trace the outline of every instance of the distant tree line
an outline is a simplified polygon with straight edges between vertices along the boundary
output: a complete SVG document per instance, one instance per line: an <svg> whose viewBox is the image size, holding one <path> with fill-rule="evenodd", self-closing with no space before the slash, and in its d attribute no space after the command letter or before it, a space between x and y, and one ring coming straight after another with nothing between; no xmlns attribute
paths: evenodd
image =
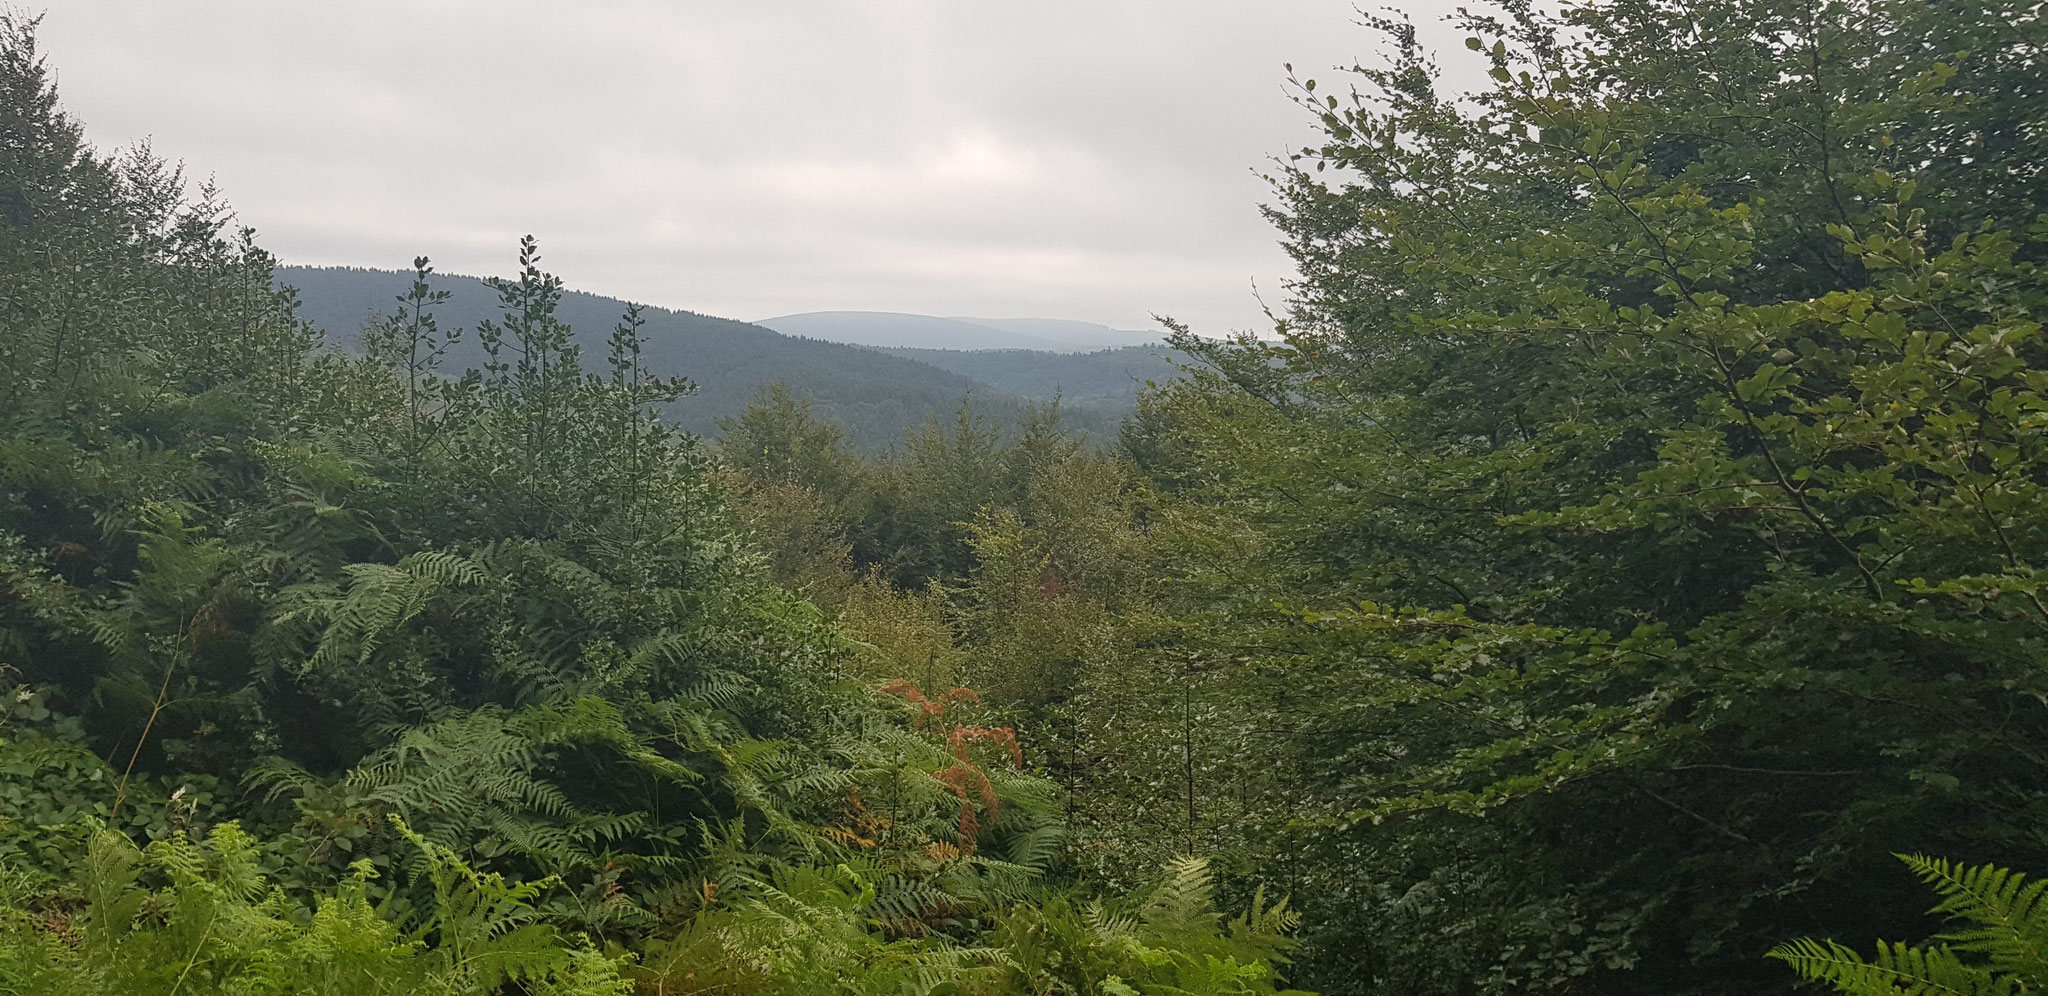
<svg viewBox="0 0 2048 996"><path fill-rule="evenodd" d="M1114 441L1119 423L1134 408L1140 371L1164 376L1151 350L1073 356L1003 351L988 354L883 350L781 335L760 326L687 312L643 307L643 364L656 374L688 378L692 390L660 406L665 419L687 431L715 437L719 420L736 416L755 392L769 382L785 384L843 426L848 441L861 452L878 453L895 446L928 418L945 418L968 397L985 418L1007 431L1019 425L1031 403L1070 394L1063 407L1068 426L1099 445ZM276 282L296 290L299 313L345 349L358 350L364 333L384 318L393 299L407 292L413 278L405 273L357 268L288 266L277 269ZM447 296L436 303L437 320L451 329L470 328L497 315L497 298L483 279L435 274L430 282ZM563 322L575 331L578 346L594 355L605 347L605 335L627 302L565 289L557 306ZM479 367L484 360L479 342L473 338L453 342L440 362L450 372Z"/></svg>

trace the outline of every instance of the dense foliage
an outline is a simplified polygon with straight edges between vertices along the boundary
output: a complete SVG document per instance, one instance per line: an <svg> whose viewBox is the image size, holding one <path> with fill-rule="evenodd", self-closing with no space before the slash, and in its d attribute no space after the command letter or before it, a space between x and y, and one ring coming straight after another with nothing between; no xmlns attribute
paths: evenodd
<svg viewBox="0 0 2048 996"><path fill-rule="evenodd" d="M2045 868L2042 561L2048 535L2041 208L2043 11L2039 3L1601 0L1464 21L1494 85L1466 98L1440 92L1408 29L1388 23L1392 59L1341 84L1302 78L1298 97L1321 123L1321 139L1278 169L1272 216L1303 272L1281 337L1223 348L1181 338L1215 366L1200 382L1149 398L1133 433L1142 468L1162 491L1184 556L1170 602L1237 723L1216 750L1275 773L1245 835L1311 911L1318 984L1337 991L1763 992L1789 983L1759 955L1790 935L1909 936L1925 928L1882 867L1893 850Z"/></svg>
<svg viewBox="0 0 2048 996"><path fill-rule="evenodd" d="M1671 993L1786 990L1796 982L1763 954L1790 936L1920 936L1931 927L1885 855L1903 849L2022 868L2046 868L2042 552L2048 545L2042 190L2042 5L2014 3L1601 0L1462 19L1490 88L1446 94L1407 24L1374 21L1391 50L1386 63L1296 85L1322 136L1275 170L1271 216L1302 271L1278 335L1226 343L1180 335L1199 370L1142 398L1118 463L998 491L989 472L932 475L989 489L953 505L956 560L901 581L939 576L972 682L1045 748L1090 869L1121 882L1176 849L1214 853L1231 872L1284 885L1307 915L1304 979L1327 991Z"/></svg>
<svg viewBox="0 0 2048 996"><path fill-rule="evenodd" d="M715 450L655 418L689 386L654 374L639 311L578 339L529 241L490 318L442 321L449 301L424 259L356 351L327 350L272 285L271 261L145 152L105 159L81 147L19 18L7 22L3 351L14 380L0 389L0 658L14 683L0 733L0 849L11 984L30 992L161 990L288 991L380 984L467 992L1260 993L1292 982L1335 993L1631 993L2028 991L2041 983L2043 885L2003 869L2048 869L2048 438L2044 10L2039 0L1582 0L1457 16L1491 85L1447 94L1409 24L1368 18L1388 58L1295 88L1320 136L1274 168L1270 215L1302 273L1274 336L1175 340L1190 369L1145 391L1114 452L1083 444L1059 402L929 417L882 453L796 384L769 387L721 422ZM1894 852L1941 894L1933 918ZM1845 940L1896 936L1868 962Z"/></svg>
<svg viewBox="0 0 2048 996"><path fill-rule="evenodd" d="M142 150L108 157L85 147L35 49L33 19L0 17L0 179L8 212L0 239L0 654L7 694L0 732L0 988L10 992L1038 993L1274 993L1292 913L1260 898L1233 921L1215 912L1207 864L1189 858L1127 896L1092 896L1065 869L1053 785L1029 771L1013 730L989 722L968 692L904 681L913 662L883 656L768 575L701 444L656 417L689 386L651 373L642 312L627 308L590 363L529 238L488 320L454 323L426 259L355 350L329 350L273 283L273 264L209 190L188 199L176 170Z"/></svg>

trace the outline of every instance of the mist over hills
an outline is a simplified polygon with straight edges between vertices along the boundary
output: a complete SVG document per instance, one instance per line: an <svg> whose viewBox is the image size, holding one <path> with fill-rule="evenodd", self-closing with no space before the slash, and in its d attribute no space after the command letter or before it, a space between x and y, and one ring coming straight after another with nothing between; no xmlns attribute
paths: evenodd
<svg viewBox="0 0 2048 996"><path fill-rule="evenodd" d="M956 317L952 320L982 325L1044 341L1062 344L1065 348L1057 351L1093 352L1108 348L1162 345L1166 332L1159 330L1148 331L1119 329L1096 323L1064 319Z"/></svg>
<svg viewBox="0 0 2048 996"><path fill-rule="evenodd" d="M1132 371L1156 378L1162 366L1149 354L1166 350L1111 350L1090 354L1016 350L982 353L937 349L878 349L780 332L760 325L649 306L643 311L646 362L653 373L691 378L698 391L670 405L664 414L679 427L715 438L718 418L738 414L761 386L778 381L813 401L815 412L844 424L850 443L867 452L881 452L901 441L906 430L933 417L948 419L966 397L999 425L1015 425L1029 401L1061 396L1064 419L1081 436L1101 442L1113 439L1136 394ZM366 321L393 311L395 299L411 285L410 272L349 267L279 266L275 280L298 290L301 314L345 348L356 348ZM557 315L574 329L588 364L596 365L627 301L568 290ZM436 311L443 329L471 329L481 320L499 318L497 295L478 277L435 274L434 285L453 296ZM444 360L450 371L480 366L484 357L474 334L465 334ZM962 322L996 337L1026 338L1018 333Z"/></svg>
<svg viewBox="0 0 2048 996"><path fill-rule="evenodd" d="M1111 348L1160 344L1164 333L1125 331L1094 323L1052 319L992 319L859 311L822 311L763 319L754 323L790 335L872 347L956 350L1025 350L1055 352L1093 352Z"/></svg>
<svg viewBox="0 0 2048 996"><path fill-rule="evenodd" d="M1034 399L1060 398L1064 406L1129 412L1146 381L1163 382L1181 375L1178 365L1189 357L1162 344L1142 346L1128 346L1087 353L1055 352L1010 349L965 351L944 349L880 348L881 352L918 361L964 376L1004 392Z"/></svg>

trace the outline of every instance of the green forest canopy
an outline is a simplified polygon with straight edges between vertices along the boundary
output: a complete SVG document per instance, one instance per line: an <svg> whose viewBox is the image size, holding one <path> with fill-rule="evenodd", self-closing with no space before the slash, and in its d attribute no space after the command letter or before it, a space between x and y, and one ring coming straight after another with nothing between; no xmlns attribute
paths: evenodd
<svg viewBox="0 0 2048 996"><path fill-rule="evenodd" d="M726 421L714 448L654 417L683 387L650 366L639 312L573 333L530 239L488 322L443 323L426 263L358 355L322 350L271 283L275 263L158 160L84 149L20 15L4 22L0 350L13 377L0 390L0 657L13 684L0 734L0 980L23 993L329 991L842 993L1630 993L2030 991L2048 985L2048 888L2005 868L2047 869L2048 397L2043 15L2039 2L1581 0L1552 13L1519 4L1457 20L1493 82L1478 94L1445 94L1408 24L1368 18L1389 56L1333 78L1290 80L1314 135L1274 171L1269 216L1301 271L1276 334L1219 343L1180 330L1190 375L1144 391L1113 452L1081 445L1054 406L1032 406L1007 433L973 408L925 424L878 457L798 391L768 390ZM482 363L442 366L457 331Z"/></svg>
<svg viewBox="0 0 2048 996"><path fill-rule="evenodd" d="M1005 428L1017 426L1030 402L1060 399L1069 426L1090 442L1113 442L1119 422L1134 408L1140 372L1162 380L1175 375L1170 364L1149 357L1163 348L1072 355L1019 351L990 352L877 350L786 335L755 325L691 313L644 307L643 362L655 374L688 378L692 390L661 407L665 420L687 431L715 437L719 420L737 415L759 390L778 382L811 399L819 411L845 427L850 442L863 451L879 453L903 441L905 433L931 419L947 417L966 398ZM343 267L279 266L275 282L295 290L299 314L344 348L357 349L365 327L386 318L414 281L411 273ZM604 350L606 334L627 306L626 301L566 290L557 311L587 355ZM497 315L498 298L482 279L437 274L433 287L449 295L433 309L440 324L466 329ZM446 373L481 367L484 358L476 338L454 341L438 363Z"/></svg>

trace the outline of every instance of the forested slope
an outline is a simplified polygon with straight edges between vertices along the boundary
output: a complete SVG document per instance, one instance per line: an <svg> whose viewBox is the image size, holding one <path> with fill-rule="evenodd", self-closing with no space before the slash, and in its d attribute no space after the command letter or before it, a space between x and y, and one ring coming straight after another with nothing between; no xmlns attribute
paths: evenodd
<svg viewBox="0 0 2048 996"><path fill-rule="evenodd" d="M643 310L643 363L656 375L688 378L693 392L663 405L663 414L681 429L715 436L718 419L736 415L751 396L771 382L787 384L846 427L851 442L864 450L881 451L901 442L906 432L931 418L948 416L966 396L1000 425L1016 425L1024 408L1015 393L912 357L893 357L855 346L784 335L761 326L687 312L648 307ZM298 291L299 313L346 347L355 348L366 325L390 315L414 278L408 273L360 268L280 266L277 281ZM559 318L576 331L575 342L592 358L605 349L605 338L625 310L627 301L567 290L559 305ZM433 284L451 295L435 309L439 322L448 329L470 328L497 315L497 297L481 278L436 274ZM1131 405L1126 397L1118 404L1069 406L1069 420L1082 434L1107 441ZM478 368L484 359L478 339L468 335L451 344L443 361L447 370Z"/></svg>
<svg viewBox="0 0 2048 996"><path fill-rule="evenodd" d="M1005 350L1084 352L1158 343L1164 333L1130 332L1088 322L1045 319L996 319L934 316L888 312L825 311L758 319L758 324L792 335L887 349L908 348L960 351Z"/></svg>
<svg viewBox="0 0 2048 996"><path fill-rule="evenodd" d="M1065 405L1082 410L1134 410L1138 394L1150 383L1161 384L1177 378L1190 357L1162 344L1066 353L1031 350L954 350L887 348L883 351L959 374L1012 395L1039 400L1061 399Z"/></svg>

